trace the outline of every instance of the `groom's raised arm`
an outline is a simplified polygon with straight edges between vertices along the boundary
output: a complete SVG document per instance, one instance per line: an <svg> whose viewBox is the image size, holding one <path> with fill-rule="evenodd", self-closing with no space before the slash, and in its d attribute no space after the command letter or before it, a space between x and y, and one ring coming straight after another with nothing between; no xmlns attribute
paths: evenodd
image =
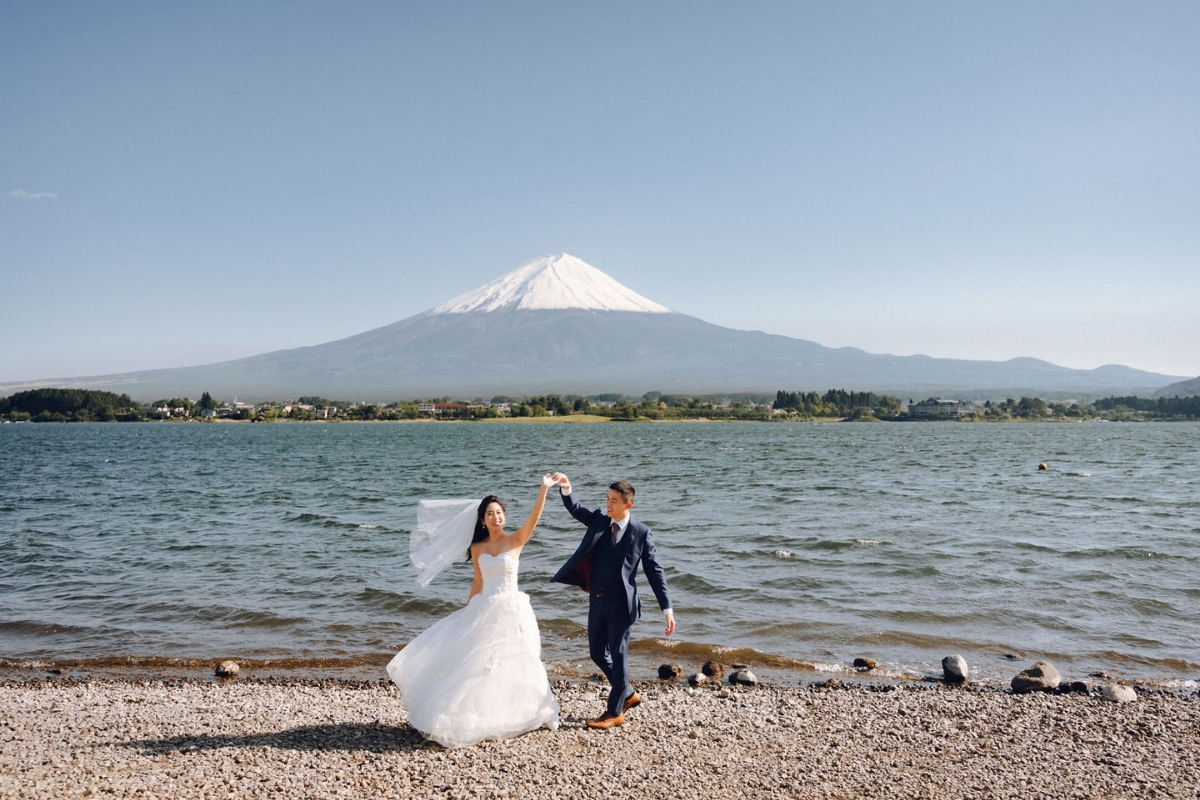
<svg viewBox="0 0 1200 800"><path fill-rule="evenodd" d="M556 479L559 485L561 499L568 512L580 522L585 525L589 525L595 512L583 506L574 499L570 482L566 475L556 472L552 478Z"/></svg>

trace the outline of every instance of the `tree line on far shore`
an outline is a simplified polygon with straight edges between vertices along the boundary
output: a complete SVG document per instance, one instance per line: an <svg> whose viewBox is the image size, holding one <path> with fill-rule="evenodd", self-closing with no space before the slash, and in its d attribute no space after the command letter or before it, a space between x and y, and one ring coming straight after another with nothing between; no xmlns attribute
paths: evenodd
<svg viewBox="0 0 1200 800"><path fill-rule="evenodd" d="M305 395L294 401L224 404L205 391L198 401L178 397L141 404L126 395L96 390L44 388L20 392L0 399L0 420L12 422L59 422L180 420L223 418L258 421L293 420L403 420L431 416L450 419L483 419L501 417L538 417L589 414L620 421L692 419L763 421L833 419L856 421L904 421L912 418L901 399L885 394L832 389L824 393L778 390L774 396L752 393L693 396L670 395L655 391L636 397L613 393L586 396L552 394L522 397L504 396L466 401L448 397L387 403L358 403ZM1055 403L1032 397L977 404L962 404L953 416L964 421L1073 420L1103 419L1127 421L1200 419L1200 396L1167 398L1107 397L1087 403Z"/></svg>
<svg viewBox="0 0 1200 800"><path fill-rule="evenodd" d="M1097 400L1092 404L1097 410L1135 413L1158 419L1193 419L1200 418L1200 394L1196 396L1148 399L1134 396L1120 397L1109 397Z"/></svg>

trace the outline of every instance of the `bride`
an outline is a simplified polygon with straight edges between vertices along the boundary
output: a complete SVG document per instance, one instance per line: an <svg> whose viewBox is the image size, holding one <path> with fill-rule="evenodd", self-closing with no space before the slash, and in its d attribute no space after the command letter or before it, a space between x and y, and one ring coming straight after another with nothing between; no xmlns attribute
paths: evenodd
<svg viewBox="0 0 1200 800"><path fill-rule="evenodd" d="M465 747L483 740L513 737L546 725L551 731L558 728L559 705L551 690L540 656L540 634L528 595L517 590L518 557L540 518L548 489L555 483L549 475L544 476L531 514L514 534L505 534L505 505L494 495L475 500L444 500L420 501L417 526L410 544L412 560L419 571L418 582L423 585L466 550L474 565L474 577L467 604L422 632L394 657L386 669L398 687L411 725L427 737L447 747Z"/></svg>

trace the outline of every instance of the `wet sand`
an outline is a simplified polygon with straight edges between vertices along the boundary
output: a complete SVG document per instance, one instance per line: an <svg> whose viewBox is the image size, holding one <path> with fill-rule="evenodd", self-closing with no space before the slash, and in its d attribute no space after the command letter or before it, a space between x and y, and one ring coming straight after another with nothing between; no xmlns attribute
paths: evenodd
<svg viewBox="0 0 1200 800"><path fill-rule="evenodd" d="M1200 697L1142 688L1136 703L1116 704L1085 693L1014 695L999 686L951 688L935 684L874 684L690 688L674 682L640 681L643 704L629 713L627 725L605 733L588 730L582 722L602 710L604 686L584 679L554 679L563 712L561 728L452 751L426 741L408 725L396 689L382 681L312 680L86 679L60 678L0 682L0 797L85 797L200 798L231 797L342 797L719 798L758 797L835 798L869 797L1088 798L1200 796Z"/></svg>

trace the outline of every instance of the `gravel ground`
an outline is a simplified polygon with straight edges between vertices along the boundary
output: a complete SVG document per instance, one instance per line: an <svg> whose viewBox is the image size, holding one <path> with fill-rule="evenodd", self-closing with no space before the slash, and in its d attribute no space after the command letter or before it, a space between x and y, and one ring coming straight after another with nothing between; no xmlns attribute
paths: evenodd
<svg viewBox="0 0 1200 800"><path fill-rule="evenodd" d="M627 725L607 732L587 730L582 721L601 712L603 688L585 681L555 681L564 716L562 728L453 751L427 742L408 726L395 689L389 683L318 680L208 682L196 680L61 680L0 682L0 796L19 798L119 797L163 798L330 797L730 798L747 797L848 798L872 797L989 798L1200 797L1200 697L1143 690L1136 703L1117 704L1084 694L1016 696L994 687L952 689L938 685L706 688L654 682L638 684L644 703L629 713Z"/></svg>

